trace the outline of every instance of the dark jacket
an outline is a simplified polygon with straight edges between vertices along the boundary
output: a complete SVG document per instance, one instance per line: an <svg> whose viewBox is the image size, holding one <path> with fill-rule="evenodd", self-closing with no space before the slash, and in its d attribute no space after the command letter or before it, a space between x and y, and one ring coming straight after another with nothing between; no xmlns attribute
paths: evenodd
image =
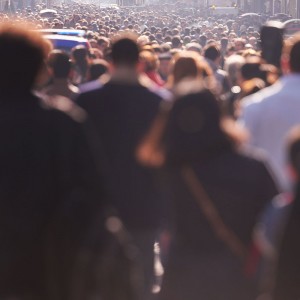
<svg viewBox="0 0 300 300"><path fill-rule="evenodd" d="M161 98L138 83L120 83L112 80L101 88L82 94L78 99L78 104L84 108L88 113L99 136L103 143L105 154L109 161L112 184L113 202L118 210L120 215L128 229L153 229L160 225L161 206L160 199L157 192L155 180L152 170L143 167L138 164L135 157L136 148L149 128L159 109Z"/></svg>
<svg viewBox="0 0 300 300"><path fill-rule="evenodd" d="M29 93L23 95L15 91L9 95L2 95L0 99L0 138L1 142L0 153L0 291L0 297L11 296L34 297L43 298L46 288L47 267L46 253L49 249L49 233L57 235L63 240L66 232L76 237L72 243L77 243L82 236L86 222L92 217L91 212L99 210L103 203L103 181L100 175L87 138L84 127L85 115L81 109L74 106L62 105L62 111L44 106L39 99ZM55 233L51 230L55 227L59 230ZM72 236L68 240L71 244ZM58 251L55 256L60 257ZM77 220L73 222L76 214ZM74 229L72 225L77 224Z"/></svg>
<svg viewBox="0 0 300 300"><path fill-rule="evenodd" d="M274 294L274 300L285 299L293 300L300 298L300 289L299 285L300 279L300 260L299 256L300 250L299 234L300 222L300 186L298 182L295 194L294 199L285 229L280 249L276 280Z"/></svg>

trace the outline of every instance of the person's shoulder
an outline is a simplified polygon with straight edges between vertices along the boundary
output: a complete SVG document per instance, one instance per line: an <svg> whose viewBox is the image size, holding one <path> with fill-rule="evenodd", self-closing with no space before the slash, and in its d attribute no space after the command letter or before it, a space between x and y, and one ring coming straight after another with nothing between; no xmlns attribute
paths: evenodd
<svg viewBox="0 0 300 300"><path fill-rule="evenodd" d="M60 122L77 123L82 123L86 121L87 115L85 111L71 100L65 97L61 96L52 96L50 97L39 98L40 103L40 107L46 117L47 116L57 122L62 121Z"/></svg>
<svg viewBox="0 0 300 300"><path fill-rule="evenodd" d="M248 145L243 145L239 147L237 152L240 157L243 157L244 160L255 163L261 163L265 164L267 162L268 158L268 157L267 153L263 150L262 149L246 144Z"/></svg>
<svg viewBox="0 0 300 300"><path fill-rule="evenodd" d="M232 151L228 152L226 156L223 156L224 161L226 161L226 165L230 165L233 172L238 172L242 176L249 178L253 177L255 181L261 178L261 174L265 173L265 169L269 169L268 156L261 150L248 145L244 145L237 148Z"/></svg>
<svg viewBox="0 0 300 300"><path fill-rule="evenodd" d="M278 98L278 93L281 89L281 85L280 82L278 82L257 92L244 98L241 103L243 109L247 109L257 107L261 107L267 105L272 105L271 101Z"/></svg>
<svg viewBox="0 0 300 300"><path fill-rule="evenodd" d="M167 100L167 101L172 99L172 94L170 91L163 87L159 86L151 81L148 77L144 75L140 75L139 78L139 82L138 86L140 86L145 91L154 97L158 99L162 99Z"/></svg>
<svg viewBox="0 0 300 300"><path fill-rule="evenodd" d="M259 148L254 147L250 145L243 145L243 146L239 148L237 152L240 158L244 163L248 174L253 174L250 176L255 176L258 180L267 176L273 179L274 181L274 175L271 168L270 164L270 160L268 154L263 150Z"/></svg>
<svg viewBox="0 0 300 300"><path fill-rule="evenodd" d="M160 103L162 99L167 98L171 99L170 98L170 96L167 91L163 91L162 89L157 89L153 87L139 83L136 83L138 84L125 86L123 88L124 96L125 98L126 94L134 101L147 106L152 106L156 107Z"/></svg>
<svg viewBox="0 0 300 300"><path fill-rule="evenodd" d="M80 93L76 100L76 102L80 107L84 107L89 103L92 101L95 101L95 99L99 99L99 96L101 99L101 95L105 92L105 86L100 86L100 87L89 89Z"/></svg>
<svg viewBox="0 0 300 300"><path fill-rule="evenodd" d="M172 96L172 94L167 90L163 88L157 87L159 88L153 88L141 86L145 91L145 96L147 92L147 96L154 101L159 102L162 100L166 100L167 101L171 100Z"/></svg>

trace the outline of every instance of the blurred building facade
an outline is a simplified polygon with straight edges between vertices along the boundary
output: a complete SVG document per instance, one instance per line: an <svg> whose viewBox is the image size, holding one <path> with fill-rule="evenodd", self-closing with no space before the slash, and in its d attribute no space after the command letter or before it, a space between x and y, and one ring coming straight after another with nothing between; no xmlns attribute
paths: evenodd
<svg viewBox="0 0 300 300"><path fill-rule="evenodd" d="M294 18L300 18L300 0L248 0L244 0L247 1L249 5L248 4L249 9L253 12L271 14L271 15L279 13L285 13L292 16Z"/></svg>

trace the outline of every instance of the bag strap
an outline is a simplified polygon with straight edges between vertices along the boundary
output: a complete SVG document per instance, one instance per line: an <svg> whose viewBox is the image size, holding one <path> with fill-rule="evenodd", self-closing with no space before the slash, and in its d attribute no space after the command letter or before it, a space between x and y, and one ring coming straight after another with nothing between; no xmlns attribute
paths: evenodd
<svg viewBox="0 0 300 300"><path fill-rule="evenodd" d="M197 203L217 237L226 244L231 251L233 253L243 261L247 258L247 249L243 243L231 229L225 224L220 215L217 209L212 201L204 189L202 185L194 171L191 167L187 166L182 168L182 176L184 180L190 191L194 197Z"/></svg>

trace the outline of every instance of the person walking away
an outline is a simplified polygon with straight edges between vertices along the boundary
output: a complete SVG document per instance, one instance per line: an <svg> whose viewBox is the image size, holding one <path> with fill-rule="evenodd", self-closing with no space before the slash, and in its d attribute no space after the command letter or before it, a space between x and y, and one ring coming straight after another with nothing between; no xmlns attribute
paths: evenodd
<svg viewBox="0 0 300 300"><path fill-rule="evenodd" d="M300 148L300 130L299 125L290 131L287 138L288 143L288 160L290 164L290 172L293 178L294 184L292 202L288 218L284 231L279 252L279 256L274 291L273 296L274 300L285 299L298 299L300 296L300 290L299 286L300 278L300 261L299 257L300 245L298 237L299 233L300 219L300 209L299 205L300 197L300 166L299 162Z"/></svg>
<svg viewBox="0 0 300 300"><path fill-rule="evenodd" d="M105 227L104 211L108 203L105 169L106 160L93 154L99 152L100 146L89 127L85 112L70 101L64 98L56 108L46 104L31 92L46 57L43 37L39 33L21 25L2 23L0 27L0 137L2 145L0 152L0 299L46 300L89 299L96 294L92 283L97 282L97 296L104 297L104 285L106 291L119 291L123 297L114 297L115 293L110 293L110 297L103 299L136 299L127 291L132 287L129 282L132 277L127 273L131 259L127 258L113 232ZM111 266L115 263L123 266L122 272L114 273L102 262L109 258ZM97 228L97 238L90 238ZM97 273L89 266L97 265ZM120 233L122 225L114 231ZM110 258L106 253L115 253ZM119 258L122 252L123 259Z"/></svg>
<svg viewBox="0 0 300 300"><path fill-rule="evenodd" d="M51 76L52 82L46 87L40 93L50 97L53 96L63 96L74 101L79 93L79 89L70 82L71 72L72 66L69 55L60 50L53 50L50 54L47 61L49 71Z"/></svg>
<svg viewBox="0 0 300 300"><path fill-rule="evenodd" d="M164 192L170 203L170 220L173 236L164 274L160 299L165 300L232 299L230 300L254 299L258 292L258 287L252 278L247 278L244 272L246 257L252 243L252 232L259 214L263 208L278 192L277 188L262 157L256 154L244 152L239 147L240 140L234 126L223 127L225 121L221 117L219 105L214 95L208 90L199 87L198 83L186 94L178 95L170 112L162 112L162 124L156 121L137 152L141 162L159 167L164 174Z"/></svg>
<svg viewBox="0 0 300 300"><path fill-rule="evenodd" d="M159 109L161 98L139 83L139 50L135 37L123 36L113 42L111 51L112 65L112 77L103 87L79 95L78 102L88 113L103 144L105 154L108 158L113 184L112 188L113 202L133 239L140 251L142 263L144 267L145 289L142 299L150 299L153 280L153 247L157 232L161 224L163 204L156 189L155 178L152 171L139 165L135 158L135 149L150 126Z"/></svg>
<svg viewBox="0 0 300 300"><path fill-rule="evenodd" d="M249 145L260 148L266 152L270 161L270 165L279 185L282 191L287 191L291 189L291 183L288 178L286 171L285 150L285 136L291 128L300 123L300 117L299 113L300 107L300 103L298 95L300 91L300 65L299 61L300 51L300 36L298 34L286 42L281 60L282 70L284 75L273 85L243 99L242 104L242 108L240 120L241 124L249 131L250 135Z"/></svg>

